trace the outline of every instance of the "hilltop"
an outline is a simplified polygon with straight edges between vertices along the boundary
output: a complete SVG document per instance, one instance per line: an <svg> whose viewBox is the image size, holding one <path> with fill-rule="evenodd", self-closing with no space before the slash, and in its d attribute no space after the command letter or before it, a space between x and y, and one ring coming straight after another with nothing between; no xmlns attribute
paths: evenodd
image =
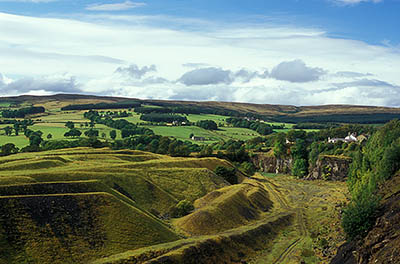
<svg viewBox="0 0 400 264"><path fill-rule="evenodd" d="M389 116L391 119L400 117L400 108L383 107L373 106L349 105L332 105L310 106L277 105L265 104L238 103L230 102L222 102L206 101L202 102L196 101L152 100L146 99L143 100L131 98L100 96L73 94L57 94L49 96L36 96L26 95L11 97L4 97L0 98L0 102L14 102L18 104L24 103L28 103L36 105L44 105L49 109L62 107L71 104L79 104L105 102L110 103L123 102L132 100L152 104L179 105L195 107L208 107L229 110L244 114L250 113L266 117L278 121L297 122L318 120L321 121L331 120L336 121L340 119L346 122L352 122L357 123L357 120L345 120L346 117L354 119L366 117L364 115L376 115L376 121ZM323 116L326 118L324 119L317 118Z"/></svg>

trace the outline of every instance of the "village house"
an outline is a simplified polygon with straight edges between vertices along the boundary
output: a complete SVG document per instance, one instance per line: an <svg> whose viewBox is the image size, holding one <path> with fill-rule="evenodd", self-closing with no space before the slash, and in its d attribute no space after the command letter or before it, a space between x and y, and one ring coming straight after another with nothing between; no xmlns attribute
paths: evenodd
<svg viewBox="0 0 400 264"><path fill-rule="evenodd" d="M359 140L357 136L357 133L351 133L349 132L348 136L344 138L332 138L328 137L328 142L331 143L344 142L348 143L355 142L359 142Z"/></svg>

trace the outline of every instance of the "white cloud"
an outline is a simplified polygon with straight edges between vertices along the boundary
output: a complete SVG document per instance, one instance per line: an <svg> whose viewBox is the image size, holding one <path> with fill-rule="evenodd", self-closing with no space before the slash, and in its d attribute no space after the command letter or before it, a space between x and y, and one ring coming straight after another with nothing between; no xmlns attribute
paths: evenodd
<svg viewBox="0 0 400 264"><path fill-rule="evenodd" d="M270 76L278 80L293 82L297 82L301 83L315 81L319 80L321 76L325 75L326 71L320 68L315 68L309 67L301 60L295 60L293 61L289 61L283 62L278 65L272 69Z"/></svg>
<svg viewBox="0 0 400 264"><path fill-rule="evenodd" d="M34 3L45 3L59 1L57 0L0 0L0 2L19 2Z"/></svg>
<svg viewBox="0 0 400 264"><path fill-rule="evenodd" d="M118 73L125 74L131 77L136 79L140 79L148 73L152 72L156 72L157 70L155 65L148 66L144 66L141 68L135 64L132 64L127 67L121 67L117 68L116 72Z"/></svg>
<svg viewBox="0 0 400 264"><path fill-rule="evenodd" d="M0 73L0 95L4 96L24 94L36 94L41 95L45 94L66 93L81 93L80 85L77 82L75 77L67 74L54 75L48 76L43 76L35 78L29 77L25 77L15 80L8 79L4 75Z"/></svg>
<svg viewBox="0 0 400 264"><path fill-rule="evenodd" d="M333 75L333 76L337 77L346 78L355 78L360 77L373 76L373 74L367 73L361 73L349 71L340 71Z"/></svg>
<svg viewBox="0 0 400 264"><path fill-rule="evenodd" d="M363 2L367 2L378 3L383 2L383 0L330 0L333 2L339 5L348 6L355 5L359 4Z"/></svg>
<svg viewBox="0 0 400 264"><path fill-rule="evenodd" d="M223 83L228 84L232 83L233 79L231 77L231 72L220 68L210 67L206 68L196 69L183 74L179 81L188 86L197 85L206 85Z"/></svg>
<svg viewBox="0 0 400 264"><path fill-rule="evenodd" d="M400 106L395 100L400 82L398 71L400 67L400 52L392 47L372 45L359 41L329 37L323 30L270 24L254 25L237 24L229 25L164 17L95 15L78 17L74 19L38 18L0 13L0 26L2 33L0 40L0 72L20 84L24 81L30 90L24 89L19 84L17 92L10 91L9 84L0 86L1 95L20 92L58 91L53 83L58 83L62 90L111 95L164 99L175 99L228 100L245 102L305 105L350 103ZM63 82L43 81L44 76L57 76L65 72L76 79L72 82L66 77L60 78ZM369 85L354 82L361 79L379 80L393 86L373 82ZM194 30L180 25L207 24ZM275 69L268 73L267 69Z"/></svg>
<svg viewBox="0 0 400 264"><path fill-rule="evenodd" d="M231 70L225 70L221 68L213 67L208 67L206 68L201 68L195 69L185 73L181 77L178 81L188 86L197 85L210 85L223 83L230 84L236 81L240 81L244 83L252 80L256 78L265 78L269 76L267 69L262 74L257 71L253 71L243 68L235 72Z"/></svg>
<svg viewBox="0 0 400 264"><path fill-rule="evenodd" d="M147 4L140 2L136 2L126 1L121 3L107 4L100 4L100 3L88 5L86 8L86 10L95 11L118 11L127 10L139 7L145 6Z"/></svg>

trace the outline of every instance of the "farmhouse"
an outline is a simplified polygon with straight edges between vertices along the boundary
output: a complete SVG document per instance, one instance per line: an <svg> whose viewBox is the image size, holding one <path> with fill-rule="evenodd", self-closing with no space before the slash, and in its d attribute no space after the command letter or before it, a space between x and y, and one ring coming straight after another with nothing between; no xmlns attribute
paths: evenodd
<svg viewBox="0 0 400 264"><path fill-rule="evenodd" d="M362 141L358 138L365 140L366 138L365 136L361 137L362 136L357 137L357 133L351 133L349 132L348 136L344 138L332 138L328 137L328 141L329 143L346 142L346 143L357 142Z"/></svg>

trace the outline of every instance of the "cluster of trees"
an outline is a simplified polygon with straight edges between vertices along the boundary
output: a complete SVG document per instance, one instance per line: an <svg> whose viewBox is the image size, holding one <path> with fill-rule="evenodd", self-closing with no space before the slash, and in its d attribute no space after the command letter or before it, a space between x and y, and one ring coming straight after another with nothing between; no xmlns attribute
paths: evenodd
<svg viewBox="0 0 400 264"><path fill-rule="evenodd" d="M180 200L176 205L171 207L169 211L169 215L174 218L179 218L189 214L190 213L195 209L193 203L187 200Z"/></svg>
<svg viewBox="0 0 400 264"><path fill-rule="evenodd" d="M365 236L374 223L377 215L377 211L379 203L379 199L376 195L377 186L386 180L390 179L400 168L400 121L394 120L382 127L375 133L371 137L366 144L352 155L353 161L350 167L348 182L349 188L352 195L352 200L344 212L342 222L343 227L349 238L354 239Z"/></svg>
<svg viewBox="0 0 400 264"><path fill-rule="evenodd" d="M40 106L41 107L33 107L23 108L15 110L3 110L2 112L2 116L5 118L25 118L26 115L36 114L45 112L45 108Z"/></svg>
<svg viewBox="0 0 400 264"><path fill-rule="evenodd" d="M2 145L1 148L0 156L6 156L18 153L19 149L12 143L9 143Z"/></svg>
<svg viewBox="0 0 400 264"><path fill-rule="evenodd" d="M0 120L0 123L1 125L6 124L10 124L12 125L17 122L21 122L19 120L13 119L2 119L4 120ZM28 120L32 122L33 125L33 121L29 119L27 119L28 122Z"/></svg>
<svg viewBox="0 0 400 264"><path fill-rule="evenodd" d="M132 114L126 111L108 111L104 113L101 113L105 116L103 117L110 116L112 118L122 118L132 116Z"/></svg>
<svg viewBox="0 0 400 264"><path fill-rule="evenodd" d="M44 141L42 137L43 133L42 131L33 131L29 129L24 130L24 134L29 140L29 145L25 147L20 150L12 143L8 143L1 146L1 150L0 154L1 156L5 156L18 153L19 152L32 152L41 150L40 146Z"/></svg>
<svg viewBox="0 0 400 264"><path fill-rule="evenodd" d="M201 120L197 122L196 121L196 126L200 127L207 130L217 130L218 128L217 124L212 120Z"/></svg>
<svg viewBox="0 0 400 264"><path fill-rule="evenodd" d="M6 136L11 136L14 130L15 135L18 136L20 131L22 130L24 133L28 127L29 126L33 125L33 121L29 119L25 119L20 121L14 120L12 128L11 126L7 126L2 129L5 131Z"/></svg>
<svg viewBox="0 0 400 264"><path fill-rule="evenodd" d="M189 123L188 119L186 117L179 115L168 114L152 113L148 113L150 114L145 114L141 115L140 119L144 121L159 123L171 123L175 121L178 122L182 123L183 122Z"/></svg>
<svg viewBox="0 0 400 264"><path fill-rule="evenodd" d="M73 128L68 131L64 133L64 137L80 137L82 133L81 131L75 128Z"/></svg>
<svg viewBox="0 0 400 264"><path fill-rule="evenodd" d="M84 112L84 117L90 120L92 122L90 123L95 123L102 124L115 129L121 130L121 136L124 138L129 137L133 135L151 135L155 133L150 129L142 127L140 127L124 119L113 120L111 117L108 117L102 118L99 112L91 110L85 113Z"/></svg>
<svg viewBox="0 0 400 264"><path fill-rule="evenodd" d="M215 174L221 177L231 184L236 184L238 183L238 179L236 173L236 169L232 167L231 168L223 166L217 166L214 171Z"/></svg>
<svg viewBox="0 0 400 264"><path fill-rule="evenodd" d="M89 138L79 138L75 140L59 140L43 141L40 147L40 150L44 151L68 148L85 147L89 147L98 148L105 147L109 146L109 144L101 141L95 137L91 137Z"/></svg>
<svg viewBox="0 0 400 264"><path fill-rule="evenodd" d="M272 133L273 133L273 128L271 125L257 121L250 121L245 119L239 118L227 118L226 121L229 125L230 124L235 127L246 128L251 129L262 135L268 135Z"/></svg>
<svg viewBox="0 0 400 264"><path fill-rule="evenodd" d="M367 125L351 124L347 124L339 127L333 128L323 129L317 132L311 133L310 134L311 138L312 137L313 141L320 141L327 140L328 137L335 138L335 137L339 138L343 138L347 136L349 132L354 132L358 134L356 135L367 134L371 134L375 132L376 131L376 127L375 126Z"/></svg>
<svg viewBox="0 0 400 264"><path fill-rule="evenodd" d="M136 107L134 110L136 113L143 114L157 113L158 114L168 114L173 113L173 112L171 108L157 107Z"/></svg>
<svg viewBox="0 0 400 264"><path fill-rule="evenodd" d="M62 111L79 110L89 110L110 109L129 109L131 108L140 107L142 103L135 101L132 102L111 103L107 103L87 104L83 104L69 105L61 108Z"/></svg>
<svg viewBox="0 0 400 264"><path fill-rule="evenodd" d="M146 151L161 154L167 154L171 156L180 156L184 157L189 156L191 152L197 152L201 150L199 146L188 141L185 142L167 137L163 137L159 135L140 135L142 136L131 137L120 140L115 141L110 145L114 149L122 149L126 148L130 149Z"/></svg>
<svg viewBox="0 0 400 264"><path fill-rule="evenodd" d="M293 125L292 129L323 129L336 128L340 126L339 124L335 123L300 123Z"/></svg>
<svg viewBox="0 0 400 264"><path fill-rule="evenodd" d="M166 102L147 102L148 104L156 106L173 109L174 114L175 113L188 114L211 114L227 116L243 116L245 115L235 110L231 110L215 107L209 107L194 105L184 105Z"/></svg>

